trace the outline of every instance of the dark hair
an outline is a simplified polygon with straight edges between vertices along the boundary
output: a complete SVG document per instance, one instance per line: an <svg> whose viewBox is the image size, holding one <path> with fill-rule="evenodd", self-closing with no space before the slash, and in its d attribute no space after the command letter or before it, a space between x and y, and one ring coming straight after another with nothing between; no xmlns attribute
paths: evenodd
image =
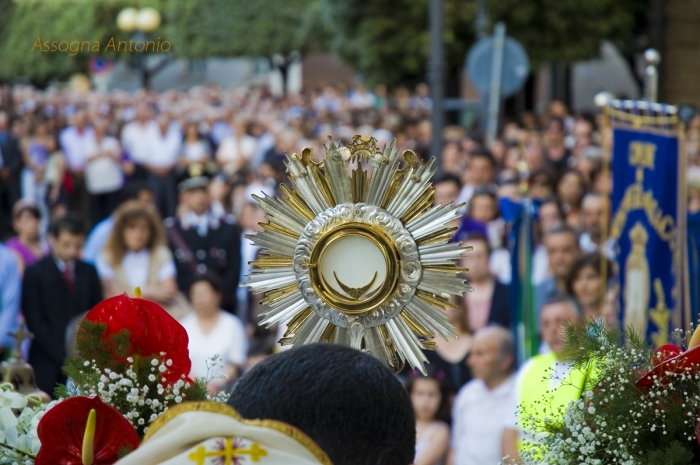
<svg viewBox="0 0 700 465"><path fill-rule="evenodd" d="M567 304L571 306L575 313L578 319L582 317L582 313L580 308L577 302L570 296L566 294L561 293L557 293L546 300L546 301L542 307L539 311L541 316L543 308L551 305L560 304Z"/></svg>
<svg viewBox="0 0 700 465"><path fill-rule="evenodd" d="M492 154L487 150L483 148L475 150L471 152L470 157L472 160L477 158L486 159L490 164L492 168L496 168L496 162Z"/></svg>
<svg viewBox="0 0 700 465"><path fill-rule="evenodd" d="M549 128L550 125L554 123L558 124L561 131L565 131L565 126L564 121L562 118L553 116L549 118L545 126L545 129Z"/></svg>
<svg viewBox="0 0 700 465"><path fill-rule="evenodd" d="M601 266L605 266L608 271L606 281L609 281L612 271L612 266L610 261L605 256L598 252L592 252L590 253L586 253L575 260L570 270L565 283L567 293L571 296L575 297L573 290L573 284L582 270L586 268L592 268L600 278ZM607 282L602 284L607 288Z"/></svg>
<svg viewBox="0 0 700 465"><path fill-rule="evenodd" d="M567 169L561 173L557 181L557 185L559 185L564 178L565 177L569 175L573 175L578 178L579 182L581 183L582 191L581 198L586 193L584 192L585 186L585 180L583 176L578 170L572 169Z"/></svg>
<svg viewBox="0 0 700 465"><path fill-rule="evenodd" d="M86 229L82 217L78 214L74 212L67 212L65 215L54 222L50 225L49 230L50 234L55 238L60 238L61 233L65 232L74 235L86 235Z"/></svg>
<svg viewBox="0 0 700 465"><path fill-rule="evenodd" d="M565 216L564 210L561 203L558 198L554 196L551 196L544 199L540 204L538 208L538 224L541 230L542 224L539 221L539 210L546 205L550 204L554 205L559 216L560 220L564 220ZM540 232L542 239L546 235L547 231L542 230Z"/></svg>
<svg viewBox="0 0 700 465"><path fill-rule="evenodd" d="M444 173L436 178L433 182L434 187L438 184L448 182L454 183L457 187L459 190L462 187L461 182L459 178L453 174L449 173Z"/></svg>
<svg viewBox="0 0 700 465"><path fill-rule="evenodd" d="M545 205L548 204L554 204L556 207L559 214L561 218L564 218L564 214L563 209L561 203L557 197L555 196L550 196L543 199L540 203L540 208Z"/></svg>
<svg viewBox="0 0 700 465"><path fill-rule="evenodd" d="M552 227L552 228L545 232L543 237L545 238L548 236L556 234L571 234L574 238L578 248L578 235L577 231L573 228L569 226L564 223L558 224Z"/></svg>
<svg viewBox="0 0 700 465"><path fill-rule="evenodd" d="M145 181L137 180L131 180L122 192L120 198L120 203L125 203L134 200L138 200L141 192L146 191L153 193L152 189Z"/></svg>
<svg viewBox="0 0 700 465"><path fill-rule="evenodd" d="M487 250L487 253L490 257L492 250L488 237L482 233L478 232L479 233L470 234L463 238L460 242L475 241L483 242ZM467 257L468 259L468 254Z"/></svg>
<svg viewBox="0 0 700 465"><path fill-rule="evenodd" d="M19 200L14 206L12 210L12 216L14 220L19 219L24 212L28 213L37 220L41 219L41 213L37 205L32 202L28 202L24 200Z"/></svg>
<svg viewBox="0 0 700 465"><path fill-rule="evenodd" d="M204 282L208 283L214 292L218 294L222 294L223 290L223 282L221 278L218 274L208 271L203 273L199 273L193 276L190 281L188 287L188 296L190 293L192 288L196 283L200 282Z"/></svg>
<svg viewBox="0 0 700 465"><path fill-rule="evenodd" d="M278 420L298 428L316 442L327 454L334 465L407 465L413 462L415 453L415 417L409 396L395 375L377 359L360 351L336 344L317 343L297 347L267 358L241 378L228 401L244 418Z"/></svg>
<svg viewBox="0 0 700 465"><path fill-rule="evenodd" d="M541 167L532 171L529 177L529 183L532 184L535 178L541 177L545 177L545 181L548 186L552 192L555 192L557 183L556 174L549 168L545 167Z"/></svg>
<svg viewBox="0 0 700 465"><path fill-rule="evenodd" d="M450 397L453 391L447 380L446 374L441 370L432 369L429 365L427 369L427 376L424 376L416 369L410 371L408 379L406 381L405 388L410 398L417 380L430 380L435 381L438 385L441 397L438 409L435 415L436 420L449 424L451 423L451 406Z"/></svg>
<svg viewBox="0 0 700 465"><path fill-rule="evenodd" d="M271 356L274 352L274 341L268 338L266 339L255 339L251 340L247 353L247 357L258 356Z"/></svg>
<svg viewBox="0 0 700 465"><path fill-rule="evenodd" d="M487 197L492 200L495 207L493 214L493 219L492 217L490 221L494 220L502 215L499 207L498 209L498 200L492 188L484 186L482 187L478 187L474 189L474 193L469 201L469 205L467 208L467 213L470 217L472 214L472 201L477 197Z"/></svg>

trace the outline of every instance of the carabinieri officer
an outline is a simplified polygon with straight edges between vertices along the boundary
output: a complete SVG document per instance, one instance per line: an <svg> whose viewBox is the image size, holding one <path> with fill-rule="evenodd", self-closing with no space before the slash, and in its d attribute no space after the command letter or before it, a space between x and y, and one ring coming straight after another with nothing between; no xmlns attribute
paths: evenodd
<svg viewBox="0 0 700 465"><path fill-rule="evenodd" d="M235 223L235 216L228 214L215 214L212 210L212 203L208 190L209 183L216 174L216 165L197 163L188 166L178 179L179 207L180 214L175 217L167 218L164 223L168 235L169 245L174 255L177 271L177 282L180 290L187 293L190 282L194 276L208 271L217 273L224 282L224 293L222 297L222 308L232 313L237 313L237 301L236 294L240 278L241 258L241 235L239 227Z"/></svg>

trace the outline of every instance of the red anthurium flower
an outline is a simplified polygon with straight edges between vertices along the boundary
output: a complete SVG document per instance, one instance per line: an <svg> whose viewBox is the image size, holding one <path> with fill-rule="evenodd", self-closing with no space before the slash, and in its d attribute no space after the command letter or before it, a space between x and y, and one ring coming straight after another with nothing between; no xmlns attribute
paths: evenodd
<svg viewBox="0 0 700 465"><path fill-rule="evenodd" d="M134 450L141 444L138 434L126 418L117 410L101 401L99 397L90 397L76 396L62 401L46 412L39 423L37 431L41 446L35 461L36 465L83 465L88 462L94 465L111 465L118 461L120 449ZM96 411L93 415L92 426L88 428L88 421L91 410Z"/></svg>
<svg viewBox="0 0 700 465"><path fill-rule="evenodd" d="M642 376L636 383L639 388L646 389L650 388L654 383L655 377L665 384L671 380L667 373L679 374L684 373L689 374L693 374L700 370L700 346L692 346L692 340L690 349L684 352L681 348L671 344L665 344L656 349L653 356L654 368Z"/></svg>
<svg viewBox="0 0 700 465"><path fill-rule="evenodd" d="M679 347L673 344L664 344L659 347L654 351L652 360L655 365L659 364L676 356L681 354L684 351Z"/></svg>
<svg viewBox="0 0 700 465"><path fill-rule="evenodd" d="M88 321L105 323L108 329L103 335L103 339L115 334L124 329L130 332L131 354L146 357L155 356L160 357L160 352L165 352L164 359L173 361L166 372L161 375L169 382L173 383L180 379L183 374L189 382L188 375L191 369L188 347L188 336L183 326L167 313L164 309L154 302L143 298L129 298L125 293L105 300L94 307L85 317Z"/></svg>

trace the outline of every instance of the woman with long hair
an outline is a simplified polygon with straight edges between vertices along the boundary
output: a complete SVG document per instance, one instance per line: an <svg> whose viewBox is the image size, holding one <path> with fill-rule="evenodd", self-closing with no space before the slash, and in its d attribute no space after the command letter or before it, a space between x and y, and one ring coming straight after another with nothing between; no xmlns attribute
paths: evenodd
<svg viewBox="0 0 700 465"><path fill-rule="evenodd" d="M557 186L557 196L562 204L565 215L565 222L573 228L579 230L581 227L581 221L580 214L581 202L585 193L585 181L583 177L578 171L572 170L568 170L560 176Z"/></svg>
<svg viewBox="0 0 700 465"><path fill-rule="evenodd" d="M449 387L445 381L445 373L439 370L430 369L429 376L423 376L416 370L411 371L411 375L406 384L406 389L413 405L416 421L416 447L414 465L442 465L449 449L449 436L450 406Z"/></svg>
<svg viewBox="0 0 700 465"><path fill-rule="evenodd" d="M574 262L566 282L566 288L568 293L577 301L580 306L584 316L587 320L592 319L602 319L607 323L613 323L614 315L606 311L606 294L602 291L607 289L607 282L604 283L601 275L602 267L606 267L608 278L612 273L611 264L604 256L597 252L593 252L581 256Z"/></svg>
<svg viewBox="0 0 700 465"><path fill-rule="evenodd" d="M172 255L166 244L165 232L158 214L153 208L138 201L131 201L124 204L117 210L115 224L103 250L96 260L96 266L104 287L104 296L109 297L126 292L132 294L136 286L140 287L143 297L154 301L164 306L169 311L177 296L176 269ZM185 316L173 314L174 317Z"/></svg>
<svg viewBox="0 0 700 465"><path fill-rule="evenodd" d="M184 141L182 145L182 149L181 156L178 163L182 166L186 166L195 163L202 163L210 160L211 156L211 145L200 135L197 122L195 121L189 121L185 124L184 131Z"/></svg>
<svg viewBox="0 0 700 465"><path fill-rule="evenodd" d="M472 334L469 325L466 303L463 298L456 296L450 296L450 302L453 306L446 309L449 323L453 326L458 339L451 339L435 338L435 350L428 350L424 352L433 370L440 371L445 374L445 382L449 387L452 395L456 394L459 388L471 380L471 371L466 363L471 348Z"/></svg>

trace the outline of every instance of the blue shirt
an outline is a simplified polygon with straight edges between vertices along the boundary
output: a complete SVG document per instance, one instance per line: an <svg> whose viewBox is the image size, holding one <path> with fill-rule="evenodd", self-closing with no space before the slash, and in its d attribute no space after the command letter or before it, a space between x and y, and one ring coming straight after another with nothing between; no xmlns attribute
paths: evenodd
<svg viewBox="0 0 700 465"><path fill-rule="evenodd" d="M90 264L94 265L98 256L101 252L113 228L114 222L114 218L110 216L97 224L90 233L83 248L82 260Z"/></svg>
<svg viewBox="0 0 700 465"><path fill-rule="evenodd" d="M4 245L0 243L0 346L11 348L14 344L14 338L7 333L17 331L19 324L19 314L21 290L21 282L19 266L16 257L12 251Z"/></svg>

